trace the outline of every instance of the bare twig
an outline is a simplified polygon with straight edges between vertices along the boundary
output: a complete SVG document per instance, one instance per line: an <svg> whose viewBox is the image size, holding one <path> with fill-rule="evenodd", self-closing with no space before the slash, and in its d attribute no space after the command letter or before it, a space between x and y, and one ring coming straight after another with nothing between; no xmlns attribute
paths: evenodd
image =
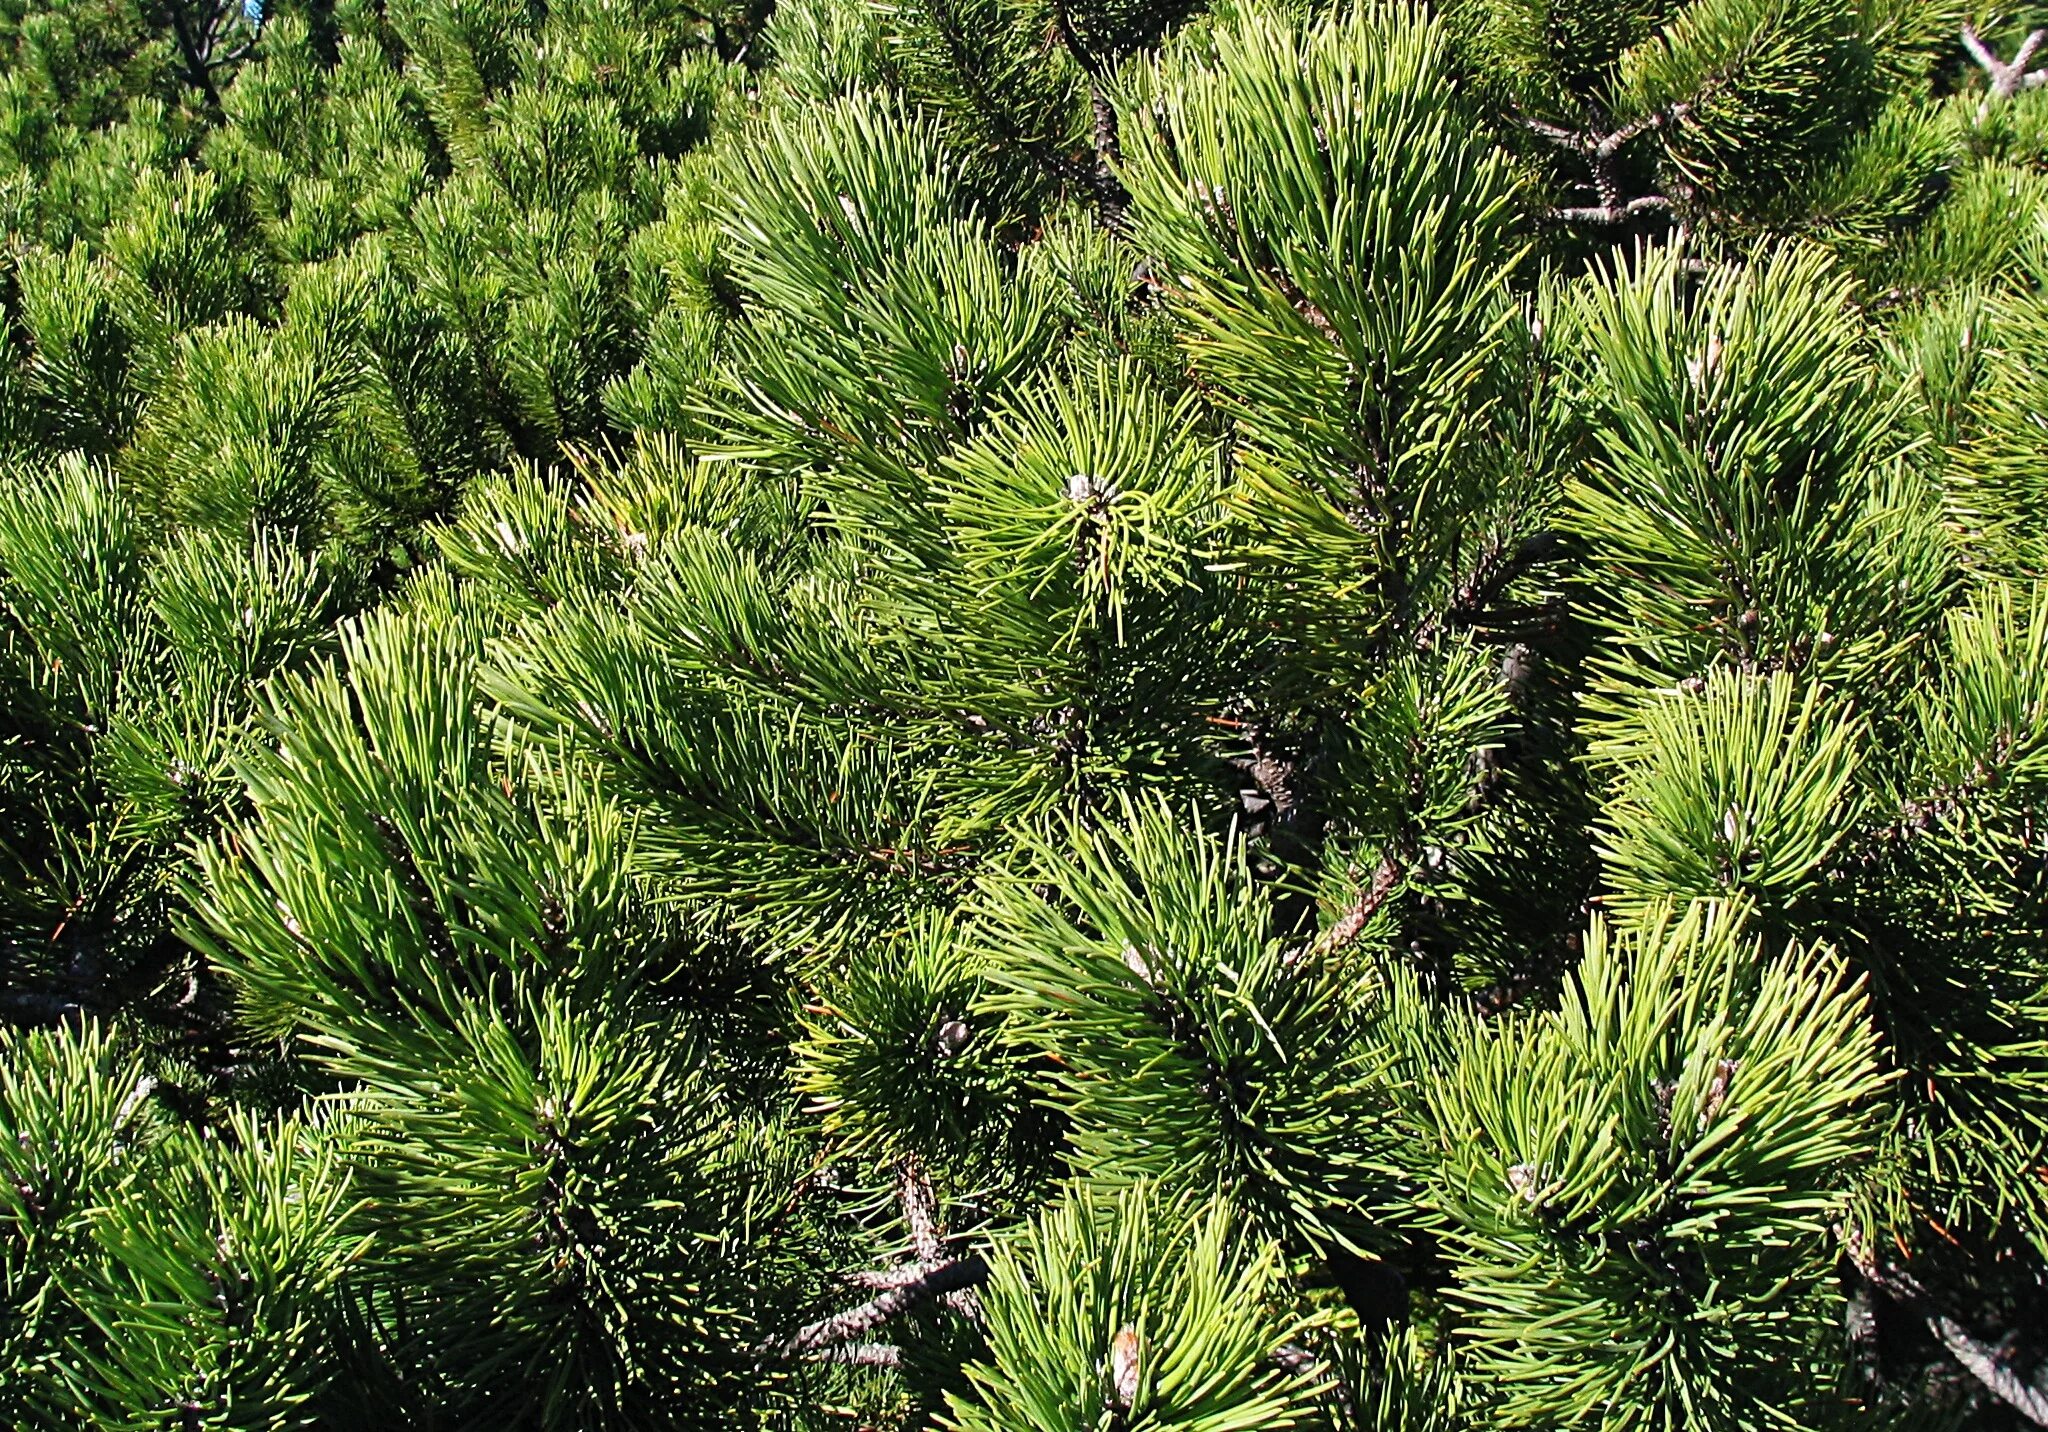
<svg viewBox="0 0 2048 1432"><path fill-rule="evenodd" d="M210 111L219 114L220 96L215 74L248 59L255 50L255 35L244 31L239 39L222 47L230 35L240 28L241 6L232 0L168 0L164 7L182 60L186 80L201 92Z"/></svg>
<svg viewBox="0 0 2048 1432"><path fill-rule="evenodd" d="M1694 106L1689 102L1678 102L1664 109L1647 114L1600 137L1591 152L1595 158L1609 158L1617 154L1628 143L1643 134L1682 122L1691 115Z"/></svg>
<svg viewBox="0 0 2048 1432"><path fill-rule="evenodd" d="M1519 121L1530 132L1555 144L1581 153L1586 152L1587 135L1583 132L1523 115Z"/></svg>
<svg viewBox="0 0 2048 1432"><path fill-rule="evenodd" d="M1558 223L1582 223L1606 225L1622 224L1641 215L1656 212L1670 212L1672 205L1667 197L1652 194L1616 205L1582 206L1561 207L1552 212L1551 218Z"/></svg>
<svg viewBox="0 0 2048 1432"><path fill-rule="evenodd" d="M255 43L253 38L242 41L224 53L212 55L205 61L206 67L210 72L243 62L254 53Z"/></svg>

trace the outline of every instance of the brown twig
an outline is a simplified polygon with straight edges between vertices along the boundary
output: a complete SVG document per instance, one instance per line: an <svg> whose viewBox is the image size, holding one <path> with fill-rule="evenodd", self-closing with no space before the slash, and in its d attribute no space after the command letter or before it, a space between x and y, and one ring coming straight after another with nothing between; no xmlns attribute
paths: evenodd
<svg viewBox="0 0 2048 1432"><path fill-rule="evenodd" d="M1326 931L1317 944L1318 952L1328 954L1340 950L1358 938L1384 904L1399 888L1406 874L1406 865L1389 853L1382 858L1370 882L1357 896L1341 917Z"/></svg>

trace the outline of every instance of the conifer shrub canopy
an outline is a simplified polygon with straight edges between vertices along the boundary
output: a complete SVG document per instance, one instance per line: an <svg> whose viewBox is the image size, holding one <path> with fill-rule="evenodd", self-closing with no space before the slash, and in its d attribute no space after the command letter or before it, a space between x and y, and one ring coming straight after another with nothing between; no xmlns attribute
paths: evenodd
<svg viewBox="0 0 2048 1432"><path fill-rule="evenodd" d="M955 1432L2013 1429L2048 1417L2048 28L1926 0L558 0L0 0L0 1426L104 1429L951 1429Z"/></svg>

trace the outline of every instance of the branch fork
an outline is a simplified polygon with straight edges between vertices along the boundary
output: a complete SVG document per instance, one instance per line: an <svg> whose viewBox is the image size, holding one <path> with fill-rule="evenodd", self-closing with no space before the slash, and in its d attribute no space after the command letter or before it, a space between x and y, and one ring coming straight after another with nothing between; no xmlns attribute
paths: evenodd
<svg viewBox="0 0 2048 1432"><path fill-rule="evenodd" d="M862 1304L806 1325L788 1336L759 1344L754 1351L761 1358L786 1361L811 1356L826 1360L873 1362L871 1355L851 1353L839 1354L834 1351L863 1339L901 1313L928 1300L972 1288L986 1281L990 1271L985 1260L977 1254L921 1269L914 1276Z"/></svg>
<svg viewBox="0 0 2048 1432"><path fill-rule="evenodd" d="M803 1358L878 1366L900 1366L901 1348L867 1341L872 1334L900 1314L934 1298L950 1311L979 1323L982 1310L973 1290L989 1278L989 1265L980 1254L948 1258L936 1191L920 1159L906 1155L898 1167L898 1191L912 1244L912 1260L895 1268L857 1272L848 1281L875 1293L866 1302L806 1325L786 1336L755 1345L754 1355L764 1360L789 1361Z"/></svg>
<svg viewBox="0 0 2048 1432"><path fill-rule="evenodd" d="M2024 39L2010 62L2002 61L1983 40L1973 25L1967 22L1960 29L1963 46L1989 79L1989 92L1978 113L1981 123L1993 100L2011 98L2020 88L2036 88L2048 82L2048 71L2029 72L2028 68L2048 39L2048 29L2035 29Z"/></svg>
<svg viewBox="0 0 2048 1432"><path fill-rule="evenodd" d="M1626 146L1642 135L1684 121L1693 111L1691 102L1680 102L1606 131L1590 128L1579 130L1524 116L1520 122L1530 133L1584 159L1591 170L1592 184L1599 202L1593 205L1564 207L1554 210L1550 218L1561 223L1620 225L1648 213L1669 213L1673 207L1671 199L1661 194L1627 198L1621 182L1620 157Z"/></svg>

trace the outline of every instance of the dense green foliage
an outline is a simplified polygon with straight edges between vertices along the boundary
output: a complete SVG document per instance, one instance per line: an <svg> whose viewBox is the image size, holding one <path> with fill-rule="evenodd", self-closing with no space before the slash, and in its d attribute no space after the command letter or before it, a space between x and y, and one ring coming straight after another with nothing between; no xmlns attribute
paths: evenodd
<svg viewBox="0 0 2048 1432"><path fill-rule="evenodd" d="M971 1432L2048 1426L2048 88L2027 19L1902 0L713 0L0 0L0 1426L110 1429L935 1427Z"/></svg>

